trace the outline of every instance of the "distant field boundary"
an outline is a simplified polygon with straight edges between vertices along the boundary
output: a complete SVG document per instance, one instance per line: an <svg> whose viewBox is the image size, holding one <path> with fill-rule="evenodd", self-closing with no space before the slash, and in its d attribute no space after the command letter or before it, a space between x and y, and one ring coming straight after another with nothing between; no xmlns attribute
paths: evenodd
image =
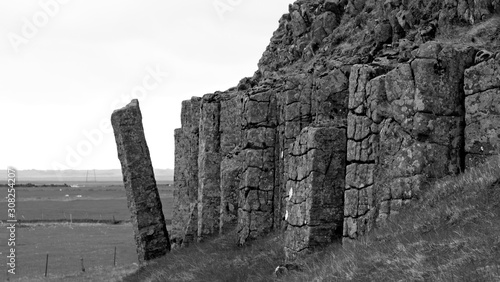
<svg viewBox="0 0 500 282"><path fill-rule="evenodd" d="M17 223L21 225L22 228L22 224L44 223L85 223L104 224L115 225L122 224L126 224L132 222L129 220L121 220L105 219L99 220L101 219L72 219L74 220L66 219L45 220L39 219L35 219L31 220L18 220ZM170 219L165 219L166 224L168 225L172 224ZM0 222L4 223L3 221Z"/></svg>

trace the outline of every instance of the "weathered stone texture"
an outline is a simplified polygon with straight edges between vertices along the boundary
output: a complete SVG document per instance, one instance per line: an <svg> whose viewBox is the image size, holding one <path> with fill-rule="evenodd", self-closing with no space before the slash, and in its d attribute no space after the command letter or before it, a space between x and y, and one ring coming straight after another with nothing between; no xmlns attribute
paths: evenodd
<svg viewBox="0 0 500 282"><path fill-rule="evenodd" d="M286 186L288 192L285 218L287 225L285 233L285 251L288 259L293 259L317 248L326 245L342 238L344 195L344 182L346 154L346 140L345 127L328 126L316 127L312 126L304 128L293 144L291 149L287 174L288 178Z"/></svg>
<svg viewBox="0 0 500 282"><path fill-rule="evenodd" d="M387 102L385 96L385 76L379 76L385 71L378 67L363 65L354 65L351 70L349 81L349 95L347 123L347 150L346 155L347 161L345 185L345 196L343 236L353 238L371 229L376 213L376 207L374 183L374 179L378 149L379 135L379 125L382 120L382 105Z"/></svg>
<svg viewBox="0 0 500 282"><path fill-rule="evenodd" d="M221 99L220 124L220 152L222 158L220 172L220 191L221 195L220 215L219 230L221 234L227 230L231 230L237 224L238 206L238 190L241 179L243 164L241 149L242 136L243 132L241 126L242 120L243 94L233 93L225 94Z"/></svg>
<svg viewBox="0 0 500 282"><path fill-rule="evenodd" d="M388 105L387 120L384 120L380 129L379 168L376 178L380 207L378 218L382 220L397 213L405 202L414 197L429 181L451 174L455 174L463 169L463 157L461 153L464 142L463 74L465 69L473 63L475 51L471 48L458 49L434 42L428 42L420 47L415 53L417 58L409 64L402 64L385 76Z"/></svg>
<svg viewBox="0 0 500 282"><path fill-rule="evenodd" d="M314 122L320 124L324 122L328 123L334 120L338 124L346 126L347 111L346 107L348 99L348 77L344 72L337 68L328 69L322 68L311 75L307 74L302 74L288 77L279 92L277 92L277 119L278 123L277 130L276 161L275 167L276 169L275 195L274 228L279 229L287 225L281 226L281 224L284 220L287 195L286 183L287 179L290 151L292 146L302 129Z"/></svg>
<svg viewBox="0 0 500 282"><path fill-rule="evenodd" d="M311 97L313 89L313 79L311 75L305 74L299 74L299 75L287 77L282 88L278 90L276 94L277 112L276 116L277 124L276 134L277 142L275 152L275 166L276 172L274 198L274 229L281 229L285 227L282 223L284 219L286 204L286 187L288 164L287 160L291 146L302 129L307 126L312 122L311 106Z"/></svg>
<svg viewBox="0 0 500 282"><path fill-rule="evenodd" d="M467 167L475 166L489 156L500 153L500 56L497 56L468 69L465 72L465 82L464 87L467 97L465 98L466 118L465 140L466 162Z"/></svg>
<svg viewBox="0 0 500 282"><path fill-rule="evenodd" d="M134 100L125 107L113 112L111 119L118 151L118 156L121 163L124 184L127 197L127 204L131 214L131 219L133 227L139 261L142 264L148 261L162 256L170 251L170 245L169 236L167 231L160 198L156 184L148 147L146 143L139 104L137 100Z"/></svg>
<svg viewBox="0 0 500 282"><path fill-rule="evenodd" d="M198 196L198 155L199 127L200 109L201 99L193 97L192 100L182 101L181 120L182 128L175 129L175 165L174 174L173 215L170 236L173 247L181 246L185 246L194 241L197 236L197 224L198 212L197 208Z"/></svg>
<svg viewBox="0 0 500 282"><path fill-rule="evenodd" d="M313 91L311 97L311 113L314 122L319 123L324 121L328 122L332 120L335 120L337 124L341 124L346 125L347 113L348 112L347 108L349 92L348 90L349 84L349 75L337 68L333 68L332 70L324 70L326 71L316 73L314 79Z"/></svg>
<svg viewBox="0 0 500 282"><path fill-rule="evenodd" d="M456 173L489 155L498 153L500 115L498 106L500 93L498 18L488 16L500 12L500 0L455 0L422 2L402 1L326 0L322 1L297 1L289 6L289 13L282 16L254 76L241 80L236 88L205 96L193 125L185 125L176 132L176 162L181 162L176 172L177 209L179 216L174 210L174 231L182 238L197 232L200 238L218 231L222 233L236 225L239 244L273 230L283 230L289 234L288 251L295 254L314 246L315 231L297 227L285 219L289 194L288 183L295 183L308 191L322 192L321 184L294 179L294 173L303 173L305 165L317 162L319 157L300 159L292 151L307 146L299 140L316 128L345 128L345 160L343 224L343 238L356 238L397 213L431 182L443 176ZM449 37L457 26L464 31L466 26L478 21L483 21L464 35L463 45L431 42L439 33ZM478 52L467 44L486 48ZM197 183L198 191L186 193L194 187L193 182ZM300 201L289 207L299 210ZM305 182L317 186L302 187Z"/></svg>
<svg viewBox="0 0 500 282"><path fill-rule="evenodd" d="M478 0L474 1L460 0L449 0L445 2L446 5L439 15L439 19L440 23L446 23L457 19L463 22L467 22L473 24L480 21L484 19L492 14L500 12L500 1L496 0Z"/></svg>
<svg viewBox="0 0 500 282"><path fill-rule="evenodd" d="M220 168L221 162L219 125L220 127L220 97L216 94L208 94L203 96L200 111L199 136L198 173L198 240L202 240L204 236L214 234L219 231L221 197L220 186Z"/></svg>
<svg viewBox="0 0 500 282"><path fill-rule="evenodd" d="M237 228L239 244L242 244L248 240L269 232L273 226L273 207L275 172L275 165L276 119L276 104L275 93L271 90L264 92L250 93L244 98L243 105L243 144L242 157L244 161L242 173L242 180L239 187L238 220L238 224Z"/></svg>
<svg viewBox="0 0 500 282"><path fill-rule="evenodd" d="M389 215L394 215L430 181L446 175L458 173L463 167L463 157L461 153L464 142L463 74L465 69L473 63L475 51L471 48L458 49L430 42L423 45L414 52L416 59L409 63L399 64L396 68L384 75L376 76L374 68L370 66L354 66L351 73L348 127L347 131L348 141L347 159L349 163L347 170L346 183L344 237L355 238L370 230L378 220L381 224Z"/></svg>

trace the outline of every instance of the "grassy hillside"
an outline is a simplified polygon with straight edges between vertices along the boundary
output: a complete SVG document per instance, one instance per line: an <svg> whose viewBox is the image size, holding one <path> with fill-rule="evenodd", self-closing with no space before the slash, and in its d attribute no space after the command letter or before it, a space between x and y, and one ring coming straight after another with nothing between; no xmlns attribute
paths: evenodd
<svg viewBox="0 0 500 282"><path fill-rule="evenodd" d="M176 251L134 274L127 277L124 281L340 281L500 281L500 206L500 157L494 157L481 167L472 169L458 176L442 179L427 191L423 192L419 199L389 222L362 239L341 245L334 245L299 262L302 271L292 271L279 278L273 276L273 270L278 265L284 263L284 255L280 236L275 234L244 247L236 247L234 234Z"/></svg>
<svg viewBox="0 0 500 282"><path fill-rule="evenodd" d="M420 200L414 202L412 206L397 216L384 227L377 229L368 236L360 240L309 259L304 273L294 273L282 281L500 281L500 157L495 157L483 166L468 171L461 175L444 179L422 195Z"/></svg>

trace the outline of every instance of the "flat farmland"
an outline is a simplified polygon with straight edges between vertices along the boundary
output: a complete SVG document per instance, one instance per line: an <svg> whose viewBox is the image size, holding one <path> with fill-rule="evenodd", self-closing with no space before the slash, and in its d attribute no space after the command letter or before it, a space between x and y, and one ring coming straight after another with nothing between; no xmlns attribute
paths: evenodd
<svg viewBox="0 0 500 282"><path fill-rule="evenodd" d="M127 207L125 189L121 186L114 185L105 187L94 186L73 188L74 187L16 187L16 210L18 219L24 221L32 221L41 220L45 221L68 220L71 218L75 220L106 220L110 221L114 218L118 221L126 221L130 220L130 214ZM164 214L166 219L170 220L172 216L173 187L165 185L158 186ZM4 196L0 200L0 211L6 211L0 213L0 220L7 220L7 203Z"/></svg>
<svg viewBox="0 0 500 282"><path fill-rule="evenodd" d="M106 281L112 278L112 274L120 271L120 267L130 271L136 267L137 259L132 227L130 223L130 214L127 207L126 195L123 186L117 183L113 184L88 184L83 187L16 187L16 207L17 219L21 221L16 227L16 275L9 275L10 280L31 281L43 280L46 255L49 254L49 265L48 270L50 280L75 281ZM158 185L164 214L168 225L172 216L173 187L166 184ZM5 230L7 215L6 189L2 189L0 201L0 219L3 223L0 227ZM7 232L0 232L0 251L4 260L7 253ZM5 281L6 276L5 265L0 270L0 280ZM113 256L115 246L117 250L117 267L113 267ZM81 259L82 257L87 272L81 272ZM102 224L111 222L113 218L122 224Z"/></svg>
<svg viewBox="0 0 500 282"><path fill-rule="evenodd" d="M110 225L106 224L62 224L46 223L44 224L32 224L18 228L16 236L16 254L17 260L16 275L9 275L10 280L35 281L44 278L46 255L49 254L48 267L48 276L50 280L59 278L66 281L74 281L67 276L72 276L76 278L87 275L95 278L95 272L101 269L113 270L114 254L114 248L117 247L116 267L136 268L137 258L131 224ZM6 282L6 274L4 270L0 274L0 279ZM0 249L3 254L7 254L7 247L5 243ZM82 273L81 261L82 257L86 272ZM1 238L1 242L6 242L6 238Z"/></svg>

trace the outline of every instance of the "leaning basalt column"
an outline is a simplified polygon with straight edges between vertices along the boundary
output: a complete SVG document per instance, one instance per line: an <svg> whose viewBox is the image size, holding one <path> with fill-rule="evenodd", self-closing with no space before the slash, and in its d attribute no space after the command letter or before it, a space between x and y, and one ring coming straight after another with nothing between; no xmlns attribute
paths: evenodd
<svg viewBox="0 0 500 282"><path fill-rule="evenodd" d="M186 246L197 238L198 216L197 204L198 202L198 163L199 123L201 98L193 97L192 99L182 102L181 119L181 128L175 130L175 159L174 182L174 204L173 211L172 226L170 231L172 246Z"/></svg>
<svg viewBox="0 0 500 282"><path fill-rule="evenodd" d="M200 114L198 170L198 240L202 240L206 235L214 234L219 231L220 209L221 198L220 187L220 167L221 163L220 146L220 134L219 130L220 118L220 97L216 94L208 94L203 96Z"/></svg>
<svg viewBox="0 0 500 282"><path fill-rule="evenodd" d="M138 100L135 99L125 107L113 112L111 119L118 151L118 157L121 163L124 185L127 197L127 204L131 213L131 217L136 243L139 262L143 264L148 261L162 256L170 251L170 245L169 236L167 231L161 202L156 184L148 147L145 138L140 109Z"/></svg>
<svg viewBox="0 0 500 282"><path fill-rule="evenodd" d="M288 193L288 198L285 216L287 227L285 233L285 251L287 259L293 259L304 255L317 248L342 239L344 204L345 169L346 159L346 132L345 125L337 126L332 124L319 127L313 126L304 128L293 144L288 163L288 180L286 186Z"/></svg>

